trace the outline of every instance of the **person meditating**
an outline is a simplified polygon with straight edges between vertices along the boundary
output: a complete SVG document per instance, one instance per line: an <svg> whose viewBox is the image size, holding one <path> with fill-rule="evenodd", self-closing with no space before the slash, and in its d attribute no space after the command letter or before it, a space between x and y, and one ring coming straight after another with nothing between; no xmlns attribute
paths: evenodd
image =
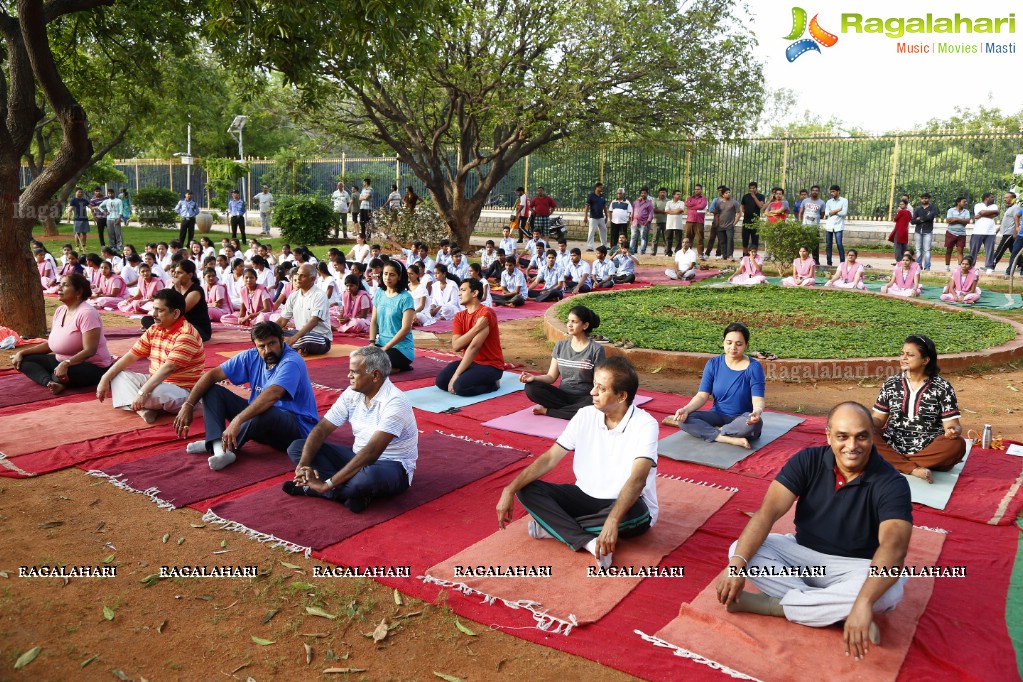
<svg viewBox="0 0 1023 682"><path fill-rule="evenodd" d="M863 281L864 269L863 265L857 262L858 252L854 249L850 249L846 254L846 260L839 264L833 277L827 282L825 286L845 289L852 289L866 291L866 286Z"/></svg>
<svg viewBox="0 0 1023 682"><path fill-rule="evenodd" d="M318 496L341 502L353 513L361 513L373 498L394 496L408 489L413 479L418 455L418 429L411 405L405 395L388 380L391 366L388 354L377 346L366 346L351 352L348 374L350 384L306 438L295 440L288 449L289 458L296 463L295 478L283 484L283 491L291 495ZM336 428L350 422L355 439L352 447L325 443L326 439Z"/></svg>
<svg viewBox="0 0 1023 682"><path fill-rule="evenodd" d="M610 567L618 539L640 536L655 524L658 516L656 479L658 423L651 415L633 404L639 384L637 373L625 358L613 356L595 369L592 393L593 404L579 410L553 445L504 488L496 508L500 529L511 521L514 501L516 497L532 518L528 524L528 534L535 539L557 539L575 551L586 549L603 569ZM573 451L574 484L556 484L539 479L554 469L569 451Z"/></svg>
<svg viewBox="0 0 1023 682"><path fill-rule="evenodd" d="M846 654L861 659L868 651L869 643L880 644L880 633L872 614L891 610L902 600L905 577L869 574L871 567L903 567L913 527L911 499L908 483L877 453L872 444L873 426L869 410L855 402L845 402L834 407L828 415L827 446L800 449L786 464L769 487L762 504L728 552L728 564L716 582L718 600L730 611L783 617L792 622L813 627L825 627L844 620L844 645ZM771 534L772 526L795 504L795 535ZM807 578L785 574L787 569L805 570L810 567L824 567L822 574ZM744 592L745 574L762 593Z"/></svg>
<svg viewBox="0 0 1023 682"><path fill-rule="evenodd" d="M188 444L185 450L191 454L208 454L209 468L218 471L235 462L240 449L249 439L285 453L295 439L307 437L319 420L316 404L305 362L284 340L283 331L276 322L260 322L253 326L250 335L254 347L242 352L203 374L182 404L174 421L174 426L179 438L187 437L192 421L194 406L202 399L205 438ZM226 380L237 386L250 385L251 391L247 400L219 384Z"/></svg>
<svg viewBox="0 0 1023 682"><path fill-rule="evenodd" d="M135 411L148 423L154 423L160 411L177 413L203 372L205 354L201 337L195 327L185 319L185 297L174 289L163 289L154 295L152 311L155 323L146 330L132 348L108 369L98 383L96 396L101 403L110 394L114 408ZM150 361L149 375L126 371L134 362L148 357Z"/></svg>
<svg viewBox="0 0 1023 682"><path fill-rule="evenodd" d="M684 432L708 442L721 442L750 449L750 442L759 438L763 427L762 414L765 407L765 375L760 362L745 355L749 340L749 330L742 323L731 323L724 330L724 354L711 359L705 366L698 392L686 406L676 411L673 418ZM709 410L699 410L712 397L714 406Z"/></svg>
<svg viewBox="0 0 1023 682"><path fill-rule="evenodd" d="M414 300L408 290L409 282L407 271L401 263L393 259L385 264L382 269L383 286L374 294L369 335L369 339L387 353L391 365L397 372L411 370L415 354L412 327L416 318Z"/></svg>
<svg viewBox="0 0 1023 682"><path fill-rule="evenodd" d="M113 361L106 344L100 315L88 301L92 292L90 283L83 275L74 273L60 277L56 285L58 299L61 304L54 313L50 337L42 343L17 351L11 358L12 366L40 385L47 387L55 396L67 388L77 388L98 384L106 369Z"/></svg>
<svg viewBox="0 0 1023 682"><path fill-rule="evenodd" d="M152 267L148 264L141 264L138 269L139 276L136 293L130 297L118 303L118 310L129 315L149 314L151 310L153 297L155 293L163 288L163 282L152 275Z"/></svg>
<svg viewBox="0 0 1023 682"><path fill-rule="evenodd" d="M900 359L902 373L886 380L881 388L873 409L876 448L882 457L903 474L910 474L933 484L932 470L946 471L962 460L966 453L955 390L950 383L940 376L936 349L932 340L925 336L911 334L904 342Z"/></svg>
<svg viewBox="0 0 1023 682"><path fill-rule="evenodd" d="M799 254L797 258L793 260L792 267L793 275L782 280L781 286L786 287L812 287L816 285L816 271L817 263L809 254L807 247L801 246L799 250Z"/></svg>
<svg viewBox="0 0 1023 682"><path fill-rule="evenodd" d="M881 288L881 293L903 297L918 297L921 293L920 276L921 268L915 261L911 252L904 252L900 262L896 267L889 282Z"/></svg>
<svg viewBox="0 0 1023 682"><path fill-rule="evenodd" d="M747 255L743 256L740 262L739 271L728 280L733 284L742 285L750 285L763 284L767 281L766 277L763 273L763 259L758 254L757 247L751 246Z"/></svg>
<svg viewBox="0 0 1023 682"><path fill-rule="evenodd" d="M591 332L600 325L600 317L586 306L578 305L570 309L566 322L569 338L559 341L555 345L548 374L537 376L524 371L520 376L527 397L538 405L532 409L534 414L551 416L555 418L569 420L582 408L593 404L591 393L593 387L594 369L605 361L604 347L590 338ZM560 375L561 381L559 386L554 386Z"/></svg>
<svg viewBox="0 0 1023 682"><path fill-rule="evenodd" d="M974 265L974 259L970 256L964 256L961 260L960 265L952 270L948 281L940 297L942 301L954 303L972 304L981 298L982 291L977 285L979 274Z"/></svg>
<svg viewBox="0 0 1023 682"><path fill-rule="evenodd" d="M493 309L482 304L483 284L477 279L471 278L462 282L459 288L459 303L464 308L455 315L452 334L452 350L463 353L461 360L451 362L440 371L436 379L436 386L455 395L464 396L473 396L495 391L499 388L504 366L504 361L496 314Z"/></svg>
<svg viewBox="0 0 1023 682"><path fill-rule="evenodd" d="M283 329L292 323L294 330L284 332L286 343L303 356L325 354L330 350L333 336L329 325L329 304L326 294L315 286L316 278L316 267L310 264L300 266L295 279L295 289L280 312L279 321Z"/></svg>
<svg viewBox="0 0 1023 682"><path fill-rule="evenodd" d="M244 286L239 290L240 296L240 304L238 311L220 315L220 321L226 324L249 326L270 320L273 302L270 294L267 289L258 283L258 276L254 268L245 268L243 278ZM212 320L216 313L210 315Z"/></svg>

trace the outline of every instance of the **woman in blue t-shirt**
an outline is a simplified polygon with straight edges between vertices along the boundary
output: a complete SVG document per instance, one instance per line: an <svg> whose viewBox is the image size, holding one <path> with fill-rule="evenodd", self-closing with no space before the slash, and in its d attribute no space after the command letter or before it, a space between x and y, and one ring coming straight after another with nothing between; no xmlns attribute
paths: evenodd
<svg viewBox="0 0 1023 682"><path fill-rule="evenodd" d="M388 261L383 265L382 274L383 286L376 291L373 301L373 309L369 334L370 340L385 351L390 359L393 370L398 372L410 370L415 354L412 333L412 327L415 320L415 306L413 298L408 291L408 275L403 265L394 259Z"/></svg>
<svg viewBox="0 0 1023 682"><path fill-rule="evenodd" d="M742 323L731 323L724 330L724 354L713 358L706 364L698 392L686 406L676 411L674 417L680 428L691 435L709 442L720 442L750 448L750 442L759 438L763 427L762 414L765 407L765 376L760 362L745 355L749 339L749 330ZM698 411L712 397L714 404L710 410Z"/></svg>

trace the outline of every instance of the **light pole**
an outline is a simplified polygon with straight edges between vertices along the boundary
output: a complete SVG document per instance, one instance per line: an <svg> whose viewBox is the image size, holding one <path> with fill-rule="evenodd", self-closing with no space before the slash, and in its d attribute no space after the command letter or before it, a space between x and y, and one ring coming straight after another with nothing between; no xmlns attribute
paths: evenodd
<svg viewBox="0 0 1023 682"><path fill-rule="evenodd" d="M191 131L190 114L188 115L187 134L187 151L184 153L174 153L174 156L182 158L181 159L182 164L188 167L186 171L186 190L191 190L191 168L193 161L191 150Z"/></svg>
<svg viewBox="0 0 1023 682"><path fill-rule="evenodd" d="M237 136L238 144L238 163L244 164L243 139L243 129L249 117L242 115L237 115L229 127L227 132ZM242 196L248 198L248 191L246 182L247 178L243 174L242 179Z"/></svg>

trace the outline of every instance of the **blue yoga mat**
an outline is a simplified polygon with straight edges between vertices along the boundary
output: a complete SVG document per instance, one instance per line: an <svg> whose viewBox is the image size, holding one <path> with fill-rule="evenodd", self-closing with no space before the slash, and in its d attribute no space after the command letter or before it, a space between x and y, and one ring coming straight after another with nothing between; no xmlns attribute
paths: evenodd
<svg viewBox="0 0 1023 682"><path fill-rule="evenodd" d="M405 394L411 403L413 407L433 413L443 413L453 409L460 409L487 400L523 390L524 386L519 379L520 374L505 372L500 381L499 389L493 392L467 397L454 395L435 386L430 386L409 391Z"/></svg>

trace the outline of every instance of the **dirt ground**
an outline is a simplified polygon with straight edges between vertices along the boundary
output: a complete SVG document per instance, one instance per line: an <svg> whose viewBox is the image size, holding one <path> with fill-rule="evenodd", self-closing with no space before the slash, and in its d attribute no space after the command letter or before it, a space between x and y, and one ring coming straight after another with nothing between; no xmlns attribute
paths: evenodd
<svg viewBox="0 0 1023 682"><path fill-rule="evenodd" d="M0 479L0 680L120 679L177 680L308 680L327 668L358 669L340 679L381 680L430 680L436 672L466 680L507 679L618 681L634 678L587 660L540 646L462 619L476 637L458 630L453 613L442 602L427 604L404 597L398 606L392 590L370 580L332 581L311 589L303 584L315 563L202 524L200 514L187 508L168 514L142 496L125 493L73 469L33 479ZM1003 367L983 367L952 377L968 429L992 422L996 434L1023 439L1023 371L1020 364ZM821 382L814 384L770 383L767 402L771 409L823 414L837 401L853 399L870 405L878 386ZM507 360L540 371L546 370L551 347L540 332L540 320L523 320L500 325ZM229 565L259 565L262 576L250 579L197 580L169 579L147 588L141 581L163 564L202 565L221 560ZM117 580L18 578L18 566L57 563L95 565L107 558L117 569ZM677 374L668 369L640 377L644 388L692 395L700 381L697 374ZM37 658L20 671L13 670L17 657L36 646L43 647ZM394 627L379 644L368 636L384 618ZM417 344L424 348L449 349L449 333ZM317 606L340 616L336 621L306 614L306 606ZM135 324L121 317L107 316L111 325ZM312 665L306 665L306 643L312 647ZM2 353L0 368L9 367L9 353ZM304 572L283 566L281 561L303 566ZM274 642L264 646L252 642L253 636ZM210 553L224 549L231 552L215 558Z"/></svg>

